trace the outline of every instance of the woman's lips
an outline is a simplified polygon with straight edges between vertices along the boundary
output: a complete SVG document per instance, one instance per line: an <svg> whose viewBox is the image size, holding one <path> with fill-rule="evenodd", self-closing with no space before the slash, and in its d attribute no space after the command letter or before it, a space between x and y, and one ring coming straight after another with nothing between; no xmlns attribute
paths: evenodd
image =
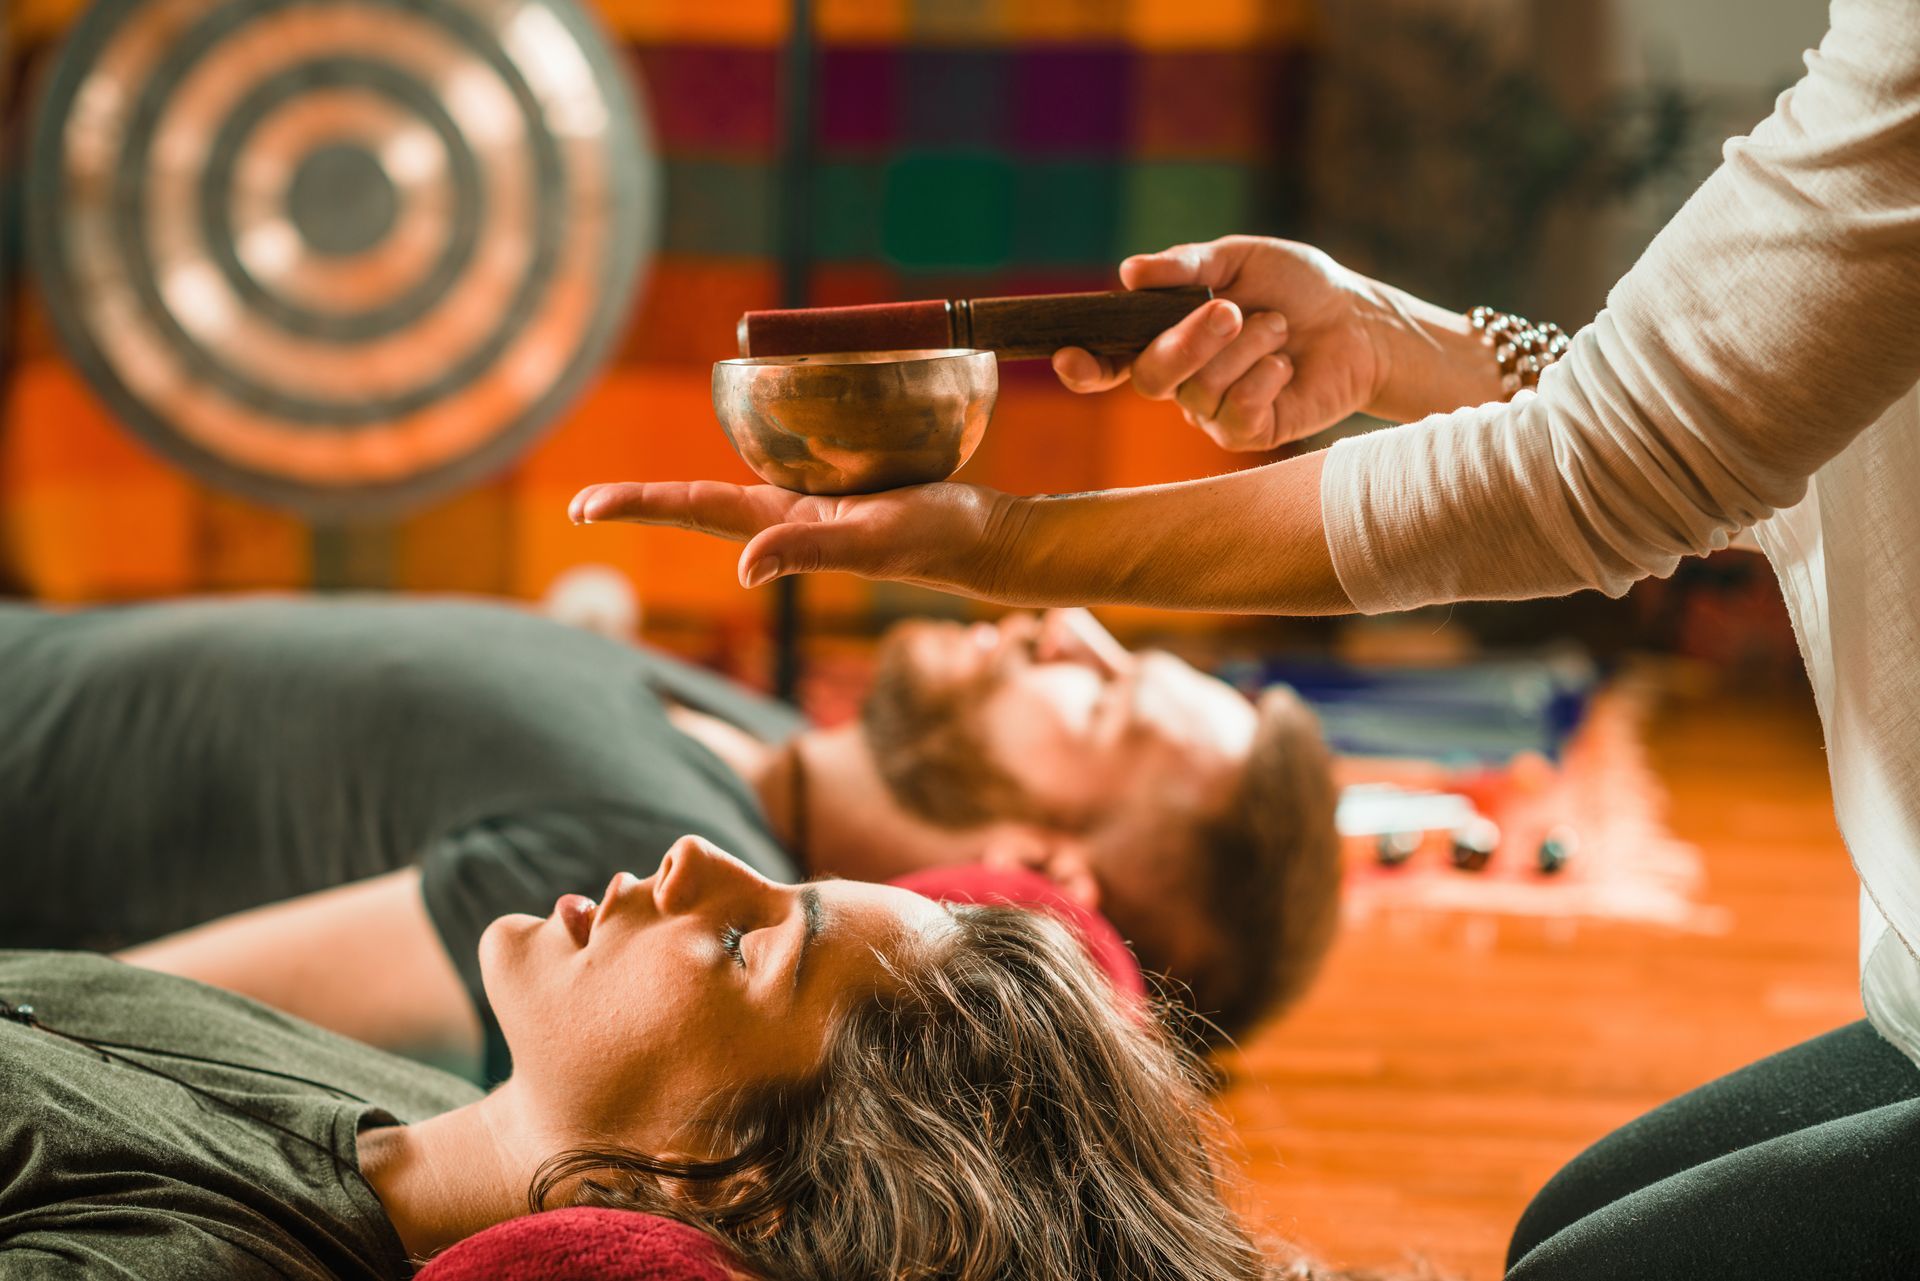
<svg viewBox="0 0 1920 1281"><path fill-rule="evenodd" d="M589 941L598 904L593 900L581 894L566 894L557 899L555 910L562 924L580 947L585 948Z"/></svg>

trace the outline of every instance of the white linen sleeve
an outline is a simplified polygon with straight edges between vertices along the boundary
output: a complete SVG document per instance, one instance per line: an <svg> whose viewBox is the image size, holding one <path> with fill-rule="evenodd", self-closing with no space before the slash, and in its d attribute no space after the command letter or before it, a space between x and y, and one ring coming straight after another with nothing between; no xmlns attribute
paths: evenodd
<svg viewBox="0 0 1920 1281"><path fill-rule="evenodd" d="M1750 136L1727 143L1722 163L1611 292L1607 306L1531 393L1337 443L1322 471L1323 524L1336 571L1354 605L1370 613L1454 600L1527 598L1593 588L1618 596L1639 578L1670 573L1680 557L1724 547L1731 535L1800 500L1809 477L1920 379L1920 0L1835 0L1829 34L1806 58L1808 71Z"/></svg>

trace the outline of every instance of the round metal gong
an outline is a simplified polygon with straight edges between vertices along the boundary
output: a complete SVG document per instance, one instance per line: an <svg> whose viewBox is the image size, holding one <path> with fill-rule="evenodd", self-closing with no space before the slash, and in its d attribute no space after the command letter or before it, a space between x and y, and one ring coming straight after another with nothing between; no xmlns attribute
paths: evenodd
<svg viewBox="0 0 1920 1281"><path fill-rule="evenodd" d="M641 265L654 240L657 180L643 121L614 53L574 0L97 0L70 31L38 109L29 193L34 259L48 306L68 353L124 422L193 473L256 498L328 518L385 513L434 498L501 467L529 445L594 371L629 310Z"/></svg>

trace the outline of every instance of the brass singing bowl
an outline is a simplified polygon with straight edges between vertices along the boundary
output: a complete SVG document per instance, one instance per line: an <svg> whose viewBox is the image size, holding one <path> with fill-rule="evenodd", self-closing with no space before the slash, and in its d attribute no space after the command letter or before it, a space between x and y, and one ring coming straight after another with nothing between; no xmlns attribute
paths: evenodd
<svg viewBox="0 0 1920 1281"><path fill-rule="evenodd" d="M734 447L751 469L769 483L798 493L827 495L867 493L946 479L970 458L983 435L998 395L998 363L992 351L953 348L728 359L713 366L712 395L715 412Z"/></svg>

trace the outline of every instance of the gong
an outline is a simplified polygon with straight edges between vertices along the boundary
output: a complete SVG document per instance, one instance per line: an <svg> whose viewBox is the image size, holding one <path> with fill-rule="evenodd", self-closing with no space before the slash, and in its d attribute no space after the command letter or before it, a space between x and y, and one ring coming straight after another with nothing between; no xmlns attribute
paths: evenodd
<svg viewBox="0 0 1920 1281"><path fill-rule="evenodd" d="M197 476L254 498L326 519L389 514L455 490L504 466L538 437L596 370L627 315L656 227L657 174L643 117L606 38L572 0L97 0L69 31L38 104L28 179L31 256L55 327L69 356L128 427Z"/></svg>

